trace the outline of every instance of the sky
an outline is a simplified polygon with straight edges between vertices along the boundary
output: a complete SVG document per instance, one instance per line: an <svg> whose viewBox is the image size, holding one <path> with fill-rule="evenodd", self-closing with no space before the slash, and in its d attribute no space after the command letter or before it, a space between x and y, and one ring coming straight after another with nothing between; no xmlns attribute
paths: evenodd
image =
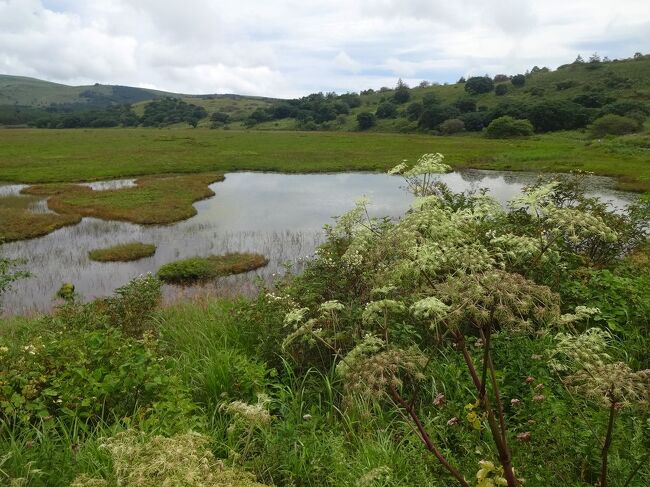
<svg viewBox="0 0 650 487"><path fill-rule="evenodd" d="M343 92L394 85L400 77L413 86L424 80L432 82L454 82L461 76L521 73L535 65L553 68L574 60L579 53L587 59L593 52L612 58L629 58L636 52L650 53L650 0L295 0L0 0L0 73L33 77L73 85L100 83L145 87L183 93L232 93L278 97L294 97L320 91Z"/></svg>

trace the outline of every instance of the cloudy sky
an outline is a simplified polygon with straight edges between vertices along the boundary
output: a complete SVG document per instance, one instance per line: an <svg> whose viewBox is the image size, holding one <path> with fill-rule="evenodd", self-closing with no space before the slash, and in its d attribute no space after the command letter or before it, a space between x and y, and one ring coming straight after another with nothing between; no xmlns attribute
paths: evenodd
<svg viewBox="0 0 650 487"><path fill-rule="evenodd" d="M554 67L573 60L580 52L585 58L595 51L611 58L631 56L635 51L650 52L650 0L210 0L0 0L0 73L30 76L68 84L113 83L188 93L232 93L292 97L318 91L349 91L394 84L398 76L415 85L421 80L453 82L462 75L522 72L534 65Z"/></svg>

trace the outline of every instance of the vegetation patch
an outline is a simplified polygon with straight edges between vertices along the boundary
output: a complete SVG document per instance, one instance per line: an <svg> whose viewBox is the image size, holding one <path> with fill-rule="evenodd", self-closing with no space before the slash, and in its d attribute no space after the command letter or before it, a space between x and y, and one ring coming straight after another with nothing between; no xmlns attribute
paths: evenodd
<svg viewBox="0 0 650 487"><path fill-rule="evenodd" d="M78 223L81 217L77 214L36 213L31 210L31 206L37 199L18 196L7 196L5 197L0 197L0 242L8 242L18 240L33 238L45 235L61 227Z"/></svg>
<svg viewBox="0 0 650 487"><path fill-rule="evenodd" d="M521 171L566 172L578 169L608 176L627 177L632 188L639 181L650 178L650 153L642 142L648 136L628 135L593 144L587 135L576 132L548 133L525 139L508 140L490 139L474 134L438 137L408 134L297 132L195 130L142 129L97 129L92 131L19 129L0 131L0 180L9 182L42 183L73 182L167 174L220 172L250 170L295 173L349 171L387 171L398 160L417 157L422 153L434 150L447 155L447 160L452 167Z"/></svg>
<svg viewBox="0 0 650 487"><path fill-rule="evenodd" d="M194 257L173 262L163 265L158 272L158 276L163 282L184 284L212 279L223 276L247 272L264 266L268 264L268 259L261 255L248 253L230 253L232 254L210 256L206 257Z"/></svg>
<svg viewBox="0 0 650 487"><path fill-rule="evenodd" d="M97 191L84 186L72 185L39 185L26 188L25 192L35 194L51 194L48 204L51 209L62 214L73 214L110 220L119 220L142 224L169 224L196 215L196 209L192 206L193 202L215 195L208 185L224 179L223 175L215 173L163 177L159 176L146 177L138 179L136 187Z"/></svg>
<svg viewBox="0 0 650 487"><path fill-rule="evenodd" d="M132 261L136 260L154 255L156 250L156 246L152 244L147 244L139 242L135 242L131 243L121 244L105 248L93 250L89 252L89 258L94 261L105 262Z"/></svg>

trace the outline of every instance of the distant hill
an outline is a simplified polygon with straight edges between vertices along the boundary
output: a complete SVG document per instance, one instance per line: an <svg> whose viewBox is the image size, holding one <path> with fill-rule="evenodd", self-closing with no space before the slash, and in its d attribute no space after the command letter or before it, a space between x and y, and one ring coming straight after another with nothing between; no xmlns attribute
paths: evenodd
<svg viewBox="0 0 650 487"><path fill-rule="evenodd" d="M16 105L39 108L44 108L54 105L87 105L97 107L103 107L115 104L135 103L147 100L151 100L163 96L172 96L177 97L181 95L148 89L114 85L103 85L99 84L84 86L71 86L27 77L0 75L0 105Z"/></svg>
<svg viewBox="0 0 650 487"><path fill-rule="evenodd" d="M450 84L424 82L417 86L387 87L346 94L316 93L298 99L288 100L227 94L186 95L141 88L112 85L70 86L24 77L0 75L0 125L25 125L56 128L132 126L182 126L194 125L216 128L252 128L264 130L368 130L382 132L408 132L445 133L449 130L480 131L496 118L506 115L531 121L536 131L581 129L605 114L632 117L642 126L650 113L650 55L637 55L633 58L620 60L596 59L563 65L555 70L535 67L524 73L499 74L491 77L478 77L489 85L485 91L468 90L472 79ZM365 126L359 122L359 114L367 118Z"/></svg>

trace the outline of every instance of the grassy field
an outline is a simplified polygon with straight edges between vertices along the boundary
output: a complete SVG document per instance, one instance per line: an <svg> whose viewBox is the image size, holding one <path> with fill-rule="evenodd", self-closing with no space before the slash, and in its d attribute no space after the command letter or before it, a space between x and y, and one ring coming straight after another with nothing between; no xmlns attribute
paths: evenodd
<svg viewBox="0 0 650 487"><path fill-rule="evenodd" d="M491 140L472 135L439 137L423 135L359 133L238 131L135 129L52 130L21 129L0 131L0 181L32 183L87 181L158 174L248 170L290 172L385 171L404 158L413 159L424 153L437 152L445 154L448 163L456 168L465 167L506 170L563 172L578 169L621 178L626 189L647 190L650 186L650 136L634 135L609 140L591 141L577 132L548 134L520 140Z"/></svg>

